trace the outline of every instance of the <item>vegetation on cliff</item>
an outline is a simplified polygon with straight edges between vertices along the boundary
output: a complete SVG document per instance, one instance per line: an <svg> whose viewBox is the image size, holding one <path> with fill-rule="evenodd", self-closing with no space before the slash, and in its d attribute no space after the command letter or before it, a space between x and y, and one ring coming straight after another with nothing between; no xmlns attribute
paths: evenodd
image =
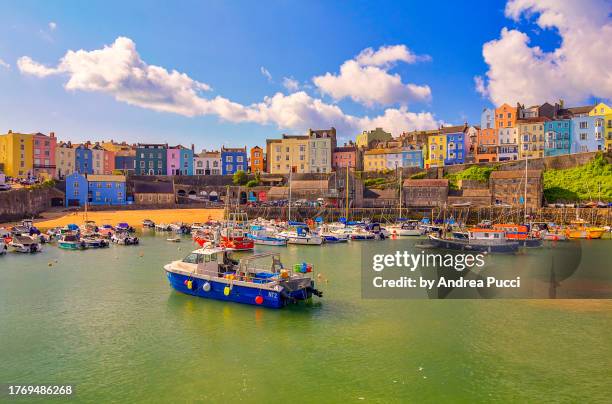
<svg viewBox="0 0 612 404"><path fill-rule="evenodd" d="M587 201L593 200L612 201L612 165L606 160L602 154L597 154L589 163L576 167L565 169L551 169L544 172L544 195L547 203L562 202Z"/></svg>
<svg viewBox="0 0 612 404"><path fill-rule="evenodd" d="M498 169L498 166L477 166L475 165L461 171L446 174L445 176L449 181L449 187L452 189L458 189L458 184L460 180L474 180L485 183L488 181L490 176L492 172Z"/></svg>

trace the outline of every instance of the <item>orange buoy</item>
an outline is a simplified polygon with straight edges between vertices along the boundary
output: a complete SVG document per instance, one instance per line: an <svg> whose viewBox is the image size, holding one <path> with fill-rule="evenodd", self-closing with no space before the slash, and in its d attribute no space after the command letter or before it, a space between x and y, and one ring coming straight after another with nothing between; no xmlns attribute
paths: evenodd
<svg viewBox="0 0 612 404"><path fill-rule="evenodd" d="M260 305L262 304L264 300L262 296L261 295L257 295L259 296L256 296L255 300L256 304Z"/></svg>

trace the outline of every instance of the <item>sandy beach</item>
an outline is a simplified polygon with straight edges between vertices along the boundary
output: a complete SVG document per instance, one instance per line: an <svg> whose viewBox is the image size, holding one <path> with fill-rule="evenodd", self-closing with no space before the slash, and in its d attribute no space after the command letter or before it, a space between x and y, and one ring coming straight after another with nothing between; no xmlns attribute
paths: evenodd
<svg viewBox="0 0 612 404"><path fill-rule="evenodd" d="M87 219L84 212L47 212L42 214L40 219L35 219L34 224L41 229L45 229L62 226L72 223L80 225L86 220L93 220L98 224L110 224L115 225L120 222L126 222L132 226L140 228L143 220L148 219L152 220L156 223L164 223L181 222L190 223L221 219L223 216L223 209L157 209L153 210L123 210L101 211L91 211L87 213Z"/></svg>

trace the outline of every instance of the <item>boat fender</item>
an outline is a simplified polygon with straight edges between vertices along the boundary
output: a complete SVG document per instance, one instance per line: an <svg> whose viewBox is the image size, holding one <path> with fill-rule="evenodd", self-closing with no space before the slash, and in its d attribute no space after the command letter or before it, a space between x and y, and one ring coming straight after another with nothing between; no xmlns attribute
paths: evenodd
<svg viewBox="0 0 612 404"><path fill-rule="evenodd" d="M264 299L263 298L261 295L259 295L255 297L255 302L258 306L259 305L263 304Z"/></svg>
<svg viewBox="0 0 612 404"><path fill-rule="evenodd" d="M209 292L211 290L211 286L210 283L206 282L205 282L202 287L203 291L205 292Z"/></svg>
<svg viewBox="0 0 612 404"><path fill-rule="evenodd" d="M194 281L190 280L188 281L187 282L187 287L190 291L193 287L193 282Z"/></svg>
<svg viewBox="0 0 612 404"><path fill-rule="evenodd" d="M231 292L231 288L229 286L225 286L224 290L223 292L225 296L229 296L230 292Z"/></svg>

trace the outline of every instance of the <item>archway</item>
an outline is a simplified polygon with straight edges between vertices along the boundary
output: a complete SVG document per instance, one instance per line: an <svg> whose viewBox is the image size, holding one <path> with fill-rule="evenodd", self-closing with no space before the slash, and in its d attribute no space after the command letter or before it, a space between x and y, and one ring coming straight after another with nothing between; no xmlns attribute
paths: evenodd
<svg viewBox="0 0 612 404"><path fill-rule="evenodd" d="M241 191L243 192L240 192L240 204L246 204L247 202L247 193L245 191Z"/></svg>
<svg viewBox="0 0 612 404"><path fill-rule="evenodd" d="M218 193L215 191L211 191L209 194L209 200L213 202L218 201Z"/></svg>
<svg viewBox="0 0 612 404"><path fill-rule="evenodd" d="M179 190L177 194L178 194L179 197L185 197L186 195L186 194L185 190L181 190L183 189Z"/></svg>

